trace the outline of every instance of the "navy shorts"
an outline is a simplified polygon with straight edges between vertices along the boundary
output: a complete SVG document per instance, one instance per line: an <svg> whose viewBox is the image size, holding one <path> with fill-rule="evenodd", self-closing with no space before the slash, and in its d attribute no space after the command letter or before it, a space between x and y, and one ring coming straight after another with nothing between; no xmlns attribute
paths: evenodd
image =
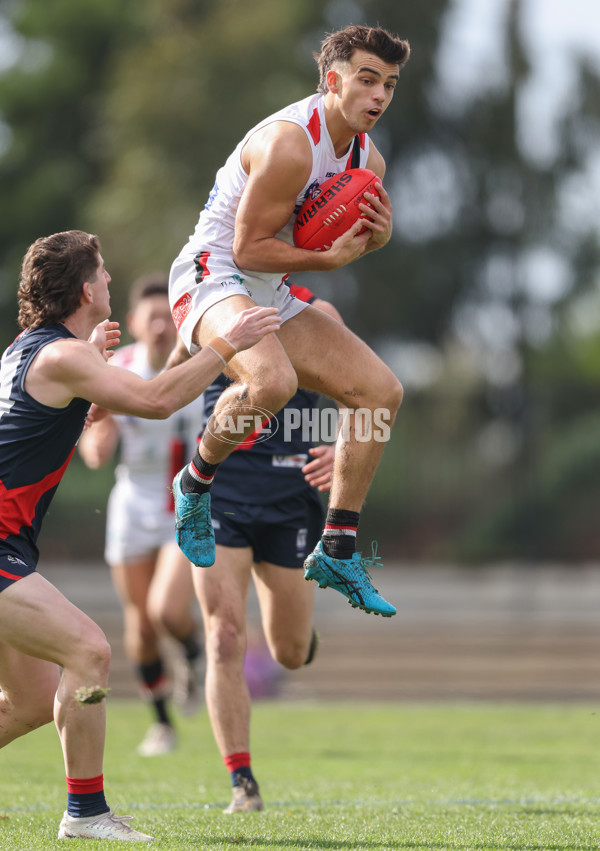
<svg viewBox="0 0 600 851"><path fill-rule="evenodd" d="M0 552L0 592L25 576L29 575L36 572L36 566L31 564L26 563L23 559L11 553Z"/></svg>
<svg viewBox="0 0 600 851"><path fill-rule="evenodd" d="M282 504L264 505L248 505L219 498L213 489L211 496L211 511L216 544L235 548L252 547L255 563L265 561L285 568L300 568L308 554L313 550L321 536L324 520L324 511L318 494L311 489L304 495L297 495L286 499Z"/></svg>

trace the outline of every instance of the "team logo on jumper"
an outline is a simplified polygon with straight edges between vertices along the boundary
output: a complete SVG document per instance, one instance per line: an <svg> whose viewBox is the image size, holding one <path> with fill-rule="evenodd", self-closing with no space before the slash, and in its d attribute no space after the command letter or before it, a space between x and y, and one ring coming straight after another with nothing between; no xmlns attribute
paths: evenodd
<svg viewBox="0 0 600 851"><path fill-rule="evenodd" d="M217 419L213 414L205 429L214 437L227 443L238 444L241 449L249 448L257 443L266 441L276 433L279 427L279 423L272 413L264 409L253 406L238 406L231 409L225 414L221 414Z"/></svg>
<svg viewBox="0 0 600 851"><path fill-rule="evenodd" d="M319 187L320 187L319 181L315 180L310 185L307 190L305 194L305 199L309 197L312 199L317 198L321 191Z"/></svg>
<svg viewBox="0 0 600 851"><path fill-rule="evenodd" d="M320 181L315 179L309 186L305 192L301 203L296 204L293 214L297 214L301 208L304 201L308 198L312 200L316 199L321 194ZM334 172L327 172L326 179L334 176Z"/></svg>
<svg viewBox="0 0 600 851"><path fill-rule="evenodd" d="M352 179L351 175L347 173L341 173L338 180L333 182L324 192L317 181L311 184L306 194L306 199L310 198L314 203L306 208L303 212L301 217L297 218L296 223L296 227L302 227L330 202L337 200L337 196Z"/></svg>

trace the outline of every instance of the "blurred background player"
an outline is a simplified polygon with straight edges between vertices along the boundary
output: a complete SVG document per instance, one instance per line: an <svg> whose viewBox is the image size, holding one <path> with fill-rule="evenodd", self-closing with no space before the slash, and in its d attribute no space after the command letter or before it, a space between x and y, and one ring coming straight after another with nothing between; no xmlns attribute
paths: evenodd
<svg viewBox="0 0 600 851"><path fill-rule="evenodd" d="M193 567L194 584L203 615L206 639L206 702L215 738L233 784L233 797L226 813L246 812L264 809L259 787L251 769L250 744L251 701L244 661L247 650L247 601L251 577L257 593L263 630L272 658L288 669L296 669L313 660L318 641L313 625L314 584L304 581L303 562L319 540L324 518L324 508L316 490L329 490L333 466L334 446L315 446L301 427L286 429L282 410L259 430L252 433L222 464L212 490L211 512L216 542L215 566L206 570ZM296 413L311 412L318 407L318 394L300 389L285 408ZM331 304L315 297L310 290L291 284L290 289L295 296L314 305L341 322L340 314ZM204 393L206 422L223 389L232 382L223 374ZM188 356L181 343L170 364Z"/></svg>
<svg viewBox="0 0 600 851"><path fill-rule="evenodd" d="M189 562L175 544L173 532L173 507L169 484L195 441L202 403L200 398L165 420L150 420L94 410L93 425L85 430L79 443L79 450L88 468L97 469L110 461L119 447L119 463L115 471L116 482L108 499L105 556L124 611L124 643L127 656L134 664L142 695L150 704L154 720L137 751L144 756L159 756L172 750L177 742L169 702L170 694L183 713L189 715L197 708L202 696L204 668L201 636L192 611L194 592ZM139 278L132 286L127 327L135 342L118 349L112 362L144 378L151 378L162 371L176 340L176 330L168 306L168 276L158 273ZM169 677L161 637L164 633L176 640L178 653L172 656L173 678ZM155 613L160 600L160 621Z"/></svg>

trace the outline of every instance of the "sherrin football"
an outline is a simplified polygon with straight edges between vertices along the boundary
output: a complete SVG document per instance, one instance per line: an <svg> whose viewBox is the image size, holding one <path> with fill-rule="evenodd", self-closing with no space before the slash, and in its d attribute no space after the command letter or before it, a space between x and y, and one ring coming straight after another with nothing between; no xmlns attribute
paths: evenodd
<svg viewBox="0 0 600 851"><path fill-rule="evenodd" d="M296 247L313 250L325 250L331 247L332 243L357 221L362 214L359 206L366 191L377 195L376 184L381 183L380 179L372 170L357 168L341 172L326 180L312 191L302 204L294 223L293 240Z"/></svg>

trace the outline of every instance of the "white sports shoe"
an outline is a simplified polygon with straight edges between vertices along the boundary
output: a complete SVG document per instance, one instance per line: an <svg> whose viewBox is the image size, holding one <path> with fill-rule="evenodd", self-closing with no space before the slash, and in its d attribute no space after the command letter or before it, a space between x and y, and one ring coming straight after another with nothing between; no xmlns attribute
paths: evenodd
<svg viewBox="0 0 600 851"><path fill-rule="evenodd" d="M240 778L240 785L233 787L233 797L230 804L223 812L227 814L232 814L242 812L249 812L260 811L264 809L264 805L256 781L245 778Z"/></svg>
<svg viewBox="0 0 600 851"><path fill-rule="evenodd" d="M172 751L176 745L176 737L174 729L169 724L160 723L156 723L149 728L144 739L137 749L138 754L145 757L162 756Z"/></svg>
<svg viewBox="0 0 600 851"><path fill-rule="evenodd" d="M192 663L181 656L174 665L173 701L183 715L189 717L198 711L204 699L205 657L203 651Z"/></svg>
<svg viewBox="0 0 600 851"><path fill-rule="evenodd" d="M61 821L58 834L58 839L79 838L118 840L129 842L152 842L155 838L134 829L127 823L133 816L116 816L116 810L94 816L78 818L70 816L66 811Z"/></svg>

